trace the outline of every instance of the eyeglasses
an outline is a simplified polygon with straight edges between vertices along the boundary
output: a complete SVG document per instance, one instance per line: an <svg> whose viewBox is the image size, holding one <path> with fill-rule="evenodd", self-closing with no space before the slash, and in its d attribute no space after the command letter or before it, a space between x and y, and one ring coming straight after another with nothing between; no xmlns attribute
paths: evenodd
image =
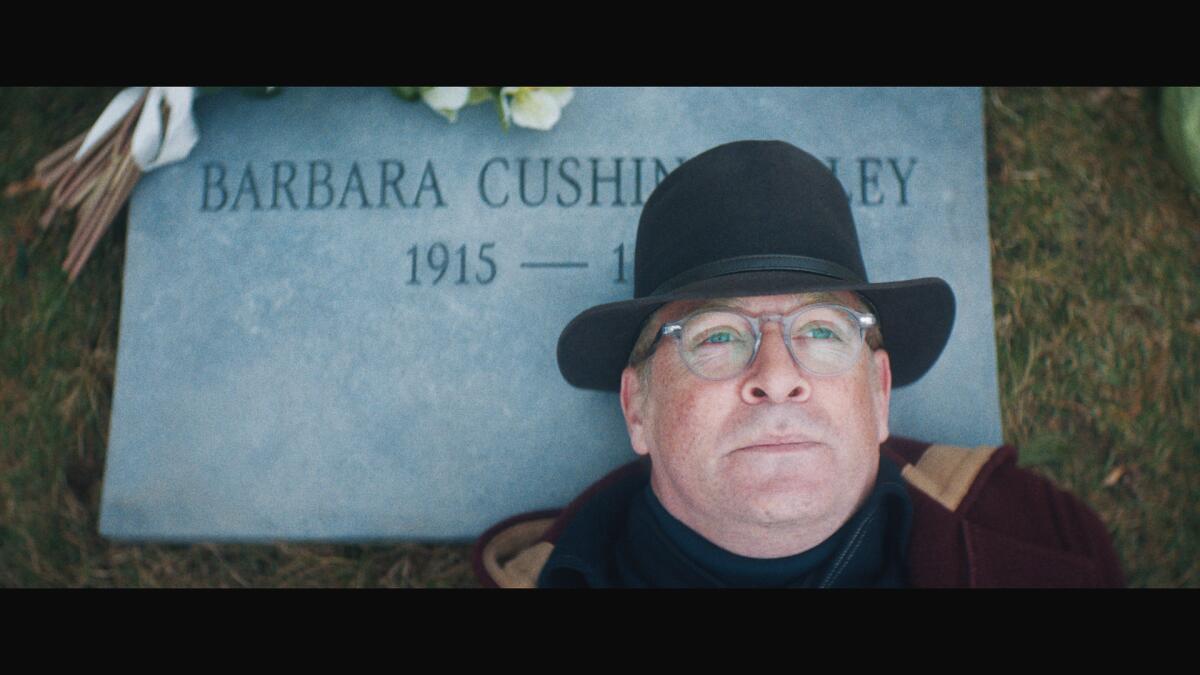
<svg viewBox="0 0 1200 675"><path fill-rule="evenodd" d="M703 379L722 380L740 375L753 363L761 345L763 323L779 322L788 350L796 364L804 370L817 375L835 375L846 371L855 363L862 347L867 329L876 324L876 317L836 304L816 304L804 307L788 315L763 315L752 317L730 310L703 310L661 327L647 353L652 353L658 342L665 336L675 336L681 358L692 372Z"/></svg>

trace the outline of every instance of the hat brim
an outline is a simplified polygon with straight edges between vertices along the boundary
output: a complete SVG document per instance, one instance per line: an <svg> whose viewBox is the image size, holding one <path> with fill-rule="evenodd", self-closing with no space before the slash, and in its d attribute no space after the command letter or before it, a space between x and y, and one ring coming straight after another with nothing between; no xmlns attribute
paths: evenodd
<svg viewBox="0 0 1200 675"><path fill-rule="evenodd" d="M890 359L894 388L914 383L927 372L937 360L949 339L955 318L955 298L945 280L933 277L885 283L855 283L818 275L791 271L757 271L708 278L667 293L601 305L587 309L570 321L560 335L557 348L557 361L563 377L574 387L618 392L622 373L644 323L660 306L680 300L750 297L820 291L853 291L859 293L873 305Z"/></svg>

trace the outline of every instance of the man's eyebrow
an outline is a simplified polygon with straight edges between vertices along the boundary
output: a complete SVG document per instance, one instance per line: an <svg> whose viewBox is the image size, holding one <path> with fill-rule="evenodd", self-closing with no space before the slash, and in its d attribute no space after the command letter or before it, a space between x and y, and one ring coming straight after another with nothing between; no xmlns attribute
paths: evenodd
<svg viewBox="0 0 1200 675"><path fill-rule="evenodd" d="M740 309L744 307L733 298L733 301L725 300L711 300L700 304L691 309L688 313L690 313L712 309Z"/></svg>
<svg viewBox="0 0 1200 675"><path fill-rule="evenodd" d="M690 309L687 313L691 313L713 309L745 309L745 303L739 302L739 298L729 298L725 299L712 299ZM843 303L844 301L832 292L822 291L809 294L797 294L793 296L796 300L807 304L826 303Z"/></svg>

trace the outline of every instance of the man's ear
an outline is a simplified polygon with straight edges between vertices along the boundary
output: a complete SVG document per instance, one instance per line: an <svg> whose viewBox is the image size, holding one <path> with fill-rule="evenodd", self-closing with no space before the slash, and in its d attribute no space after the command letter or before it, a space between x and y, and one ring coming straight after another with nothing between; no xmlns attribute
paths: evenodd
<svg viewBox="0 0 1200 675"><path fill-rule="evenodd" d="M889 425L890 395L892 383L892 376L890 368L890 358L886 350L880 348L872 352L873 363L871 385L872 393L876 409L879 443L884 442L890 434Z"/></svg>
<svg viewBox="0 0 1200 675"><path fill-rule="evenodd" d="M648 454L649 449L646 439L644 420L644 410L645 398L641 380L636 370L631 367L626 367L622 373L620 395L620 402L632 446L635 452L640 455Z"/></svg>

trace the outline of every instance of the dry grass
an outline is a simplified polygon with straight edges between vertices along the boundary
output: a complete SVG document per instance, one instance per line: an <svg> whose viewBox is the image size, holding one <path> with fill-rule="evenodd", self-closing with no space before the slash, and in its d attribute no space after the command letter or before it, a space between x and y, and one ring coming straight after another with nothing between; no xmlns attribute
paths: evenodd
<svg viewBox="0 0 1200 675"><path fill-rule="evenodd" d="M1025 460L1092 504L1110 527L1131 582L1137 585L1196 586L1200 520L1195 509L1200 429L1197 424L1197 367L1200 307L1195 294L1200 266L1200 201L1167 162L1165 148L1157 131L1155 92L1138 89L1066 90L988 91L988 159L995 304L1005 440L1020 446Z"/></svg>
<svg viewBox="0 0 1200 675"><path fill-rule="evenodd" d="M1196 481L1200 437L1197 367L1200 321L1196 296L1200 258L1200 203L1170 166L1157 131L1154 93L1137 89L985 91L992 254L1004 438L1021 448L1023 460L1093 504L1110 528L1132 585L1200 586ZM0 201L0 586L354 586L473 586L465 545L116 545L99 538L96 525L112 388L126 218L120 214L75 285L68 287L59 268L70 234L62 218L45 234L35 226L46 197L30 194ZM0 89L0 186L26 177L35 161L91 123L115 91Z"/></svg>

